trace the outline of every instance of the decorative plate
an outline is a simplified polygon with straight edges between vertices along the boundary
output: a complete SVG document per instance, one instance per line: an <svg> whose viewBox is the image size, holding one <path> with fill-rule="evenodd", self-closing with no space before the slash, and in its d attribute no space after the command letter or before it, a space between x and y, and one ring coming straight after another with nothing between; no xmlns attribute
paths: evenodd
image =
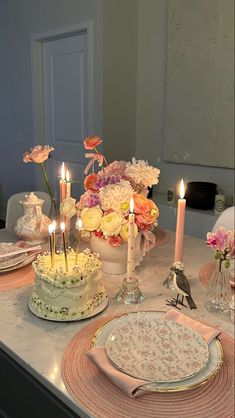
<svg viewBox="0 0 235 418"><path fill-rule="evenodd" d="M113 363L121 370L134 377L148 381L163 382L179 381L184 379L197 373L205 367L209 358L209 351L207 343L197 332L174 321L153 319L146 311L137 316L128 316L125 322L115 327L111 332L106 342L106 348L107 354Z"/></svg>
<svg viewBox="0 0 235 418"><path fill-rule="evenodd" d="M36 316L42 319L47 320L54 322L72 322L86 319L94 316L101 312L107 307L108 303L108 298L107 298L99 305L95 308L94 309L89 315L77 318L75 317L72 319L67 320L63 319L57 319L46 317L40 312L37 311L33 305L30 298L29 302L28 303L29 310Z"/></svg>
<svg viewBox="0 0 235 418"><path fill-rule="evenodd" d="M14 270L19 269L33 262L36 257L39 253L38 251L32 252L32 251L29 253L24 253L25 256L23 260L18 263L15 264L11 266L3 268L0 269L0 274L10 272Z"/></svg>
<svg viewBox="0 0 235 418"><path fill-rule="evenodd" d="M8 269L17 265L21 263L27 256L27 252L24 253L13 255L9 257L4 258L0 260L0 271L2 271Z"/></svg>
<svg viewBox="0 0 235 418"><path fill-rule="evenodd" d="M205 383L210 380L213 376L217 374L221 367L223 362L223 353L221 344L218 339L214 339L209 346L209 359L207 364L205 368L195 375L191 377L185 379L178 382L169 382L165 383L159 382L155 382L147 383L141 387L145 391L147 390L151 392L175 392L188 390L199 386ZM108 322L102 327L97 330L94 336L93 341L93 345L98 346L105 346L108 337L110 333L118 324L123 324L126 320L127 316L135 316L140 314L138 313L131 313L112 320ZM159 320L164 313L157 311L151 311L147 313L154 319Z"/></svg>

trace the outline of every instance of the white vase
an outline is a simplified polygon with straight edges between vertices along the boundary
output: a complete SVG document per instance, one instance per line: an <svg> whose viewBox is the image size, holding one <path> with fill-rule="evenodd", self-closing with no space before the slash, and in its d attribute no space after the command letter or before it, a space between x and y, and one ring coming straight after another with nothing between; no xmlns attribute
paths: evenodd
<svg viewBox="0 0 235 418"><path fill-rule="evenodd" d="M90 242L91 247L92 251L99 254L102 264L102 271L107 274L122 274L126 273L127 269L127 242L122 242L121 246L117 247L112 247L108 242L108 241L102 238L99 238L94 235L92 235ZM141 234L138 234L135 240L135 258L136 262L135 265L138 266L143 259L144 255L142 249Z"/></svg>
<svg viewBox="0 0 235 418"><path fill-rule="evenodd" d="M32 191L29 195L25 195L25 199L22 201L20 203L23 209L23 216L17 219L14 227L14 231L17 236L29 244L34 245L44 243L48 236L48 227L51 221L47 216L42 213L42 207L45 200L39 199Z"/></svg>

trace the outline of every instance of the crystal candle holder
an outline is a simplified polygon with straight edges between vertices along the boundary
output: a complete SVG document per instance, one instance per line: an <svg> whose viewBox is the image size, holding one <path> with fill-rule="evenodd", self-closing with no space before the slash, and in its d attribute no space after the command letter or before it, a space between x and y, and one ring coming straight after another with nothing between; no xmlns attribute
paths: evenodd
<svg viewBox="0 0 235 418"><path fill-rule="evenodd" d="M139 280L135 278L134 280L129 281L125 278L119 291L116 296L116 300L118 303L133 304L137 304L143 301L144 300L144 296L139 287L138 281Z"/></svg>

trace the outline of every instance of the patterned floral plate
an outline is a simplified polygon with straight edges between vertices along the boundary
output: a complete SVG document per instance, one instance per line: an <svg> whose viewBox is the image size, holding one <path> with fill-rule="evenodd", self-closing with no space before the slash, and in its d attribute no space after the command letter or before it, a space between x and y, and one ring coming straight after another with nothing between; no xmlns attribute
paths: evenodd
<svg viewBox="0 0 235 418"><path fill-rule="evenodd" d="M178 382L155 382L147 383L141 387L145 391L147 390L151 392L178 392L193 389L207 382L214 376L218 373L223 363L223 352L222 347L220 341L216 337L209 345L209 360L205 368L195 375ZM141 313L137 312L123 315L117 318L115 318L109 321L96 331L93 340L93 346L105 346L108 337L110 333L117 325L125 322L128 315L129 316L137 316ZM159 320L164 314L164 312L156 311L148 311L149 315L153 318Z"/></svg>
<svg viewBox="0 0 235 418"><path fill-rule="evenodd" d="M134 377L148 381L163 382L179 381L194 375L204 368L205 368L209 358L209 351L207 343L197 332L174 321L154 319L148 312L143 312L139 316L127 316L126 321L113 329L110 333L105 345L107 354L113 363L121 370Z"/></svg>

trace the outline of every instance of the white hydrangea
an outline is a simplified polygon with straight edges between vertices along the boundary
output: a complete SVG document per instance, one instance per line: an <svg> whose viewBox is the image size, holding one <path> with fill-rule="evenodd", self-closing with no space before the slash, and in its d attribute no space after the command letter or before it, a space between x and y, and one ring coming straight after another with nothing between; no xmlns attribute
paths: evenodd
<svg viewBox="0 0 235 418"><path fill-rule="evenodd" d="M147 161L141 160L137 160L133 157L132 162L127 163L127 166L125 172L125 177L128 178L133 186L138 185L139 185L145 188L150 187L155 184L158 184L159 180L158 178L161 171L157 168L150 166Z"/></svg>
<svg viewBox="0 0 235 418"><path fill-rule="evenodd" d="M114 184L110 184L100 189L99 194L101 207L103 211L114 210L120 213L126 213L129 209L129 203L130 199L133 194L133 190L129 182L130 181L123 180L118 183Z"/></svg>

